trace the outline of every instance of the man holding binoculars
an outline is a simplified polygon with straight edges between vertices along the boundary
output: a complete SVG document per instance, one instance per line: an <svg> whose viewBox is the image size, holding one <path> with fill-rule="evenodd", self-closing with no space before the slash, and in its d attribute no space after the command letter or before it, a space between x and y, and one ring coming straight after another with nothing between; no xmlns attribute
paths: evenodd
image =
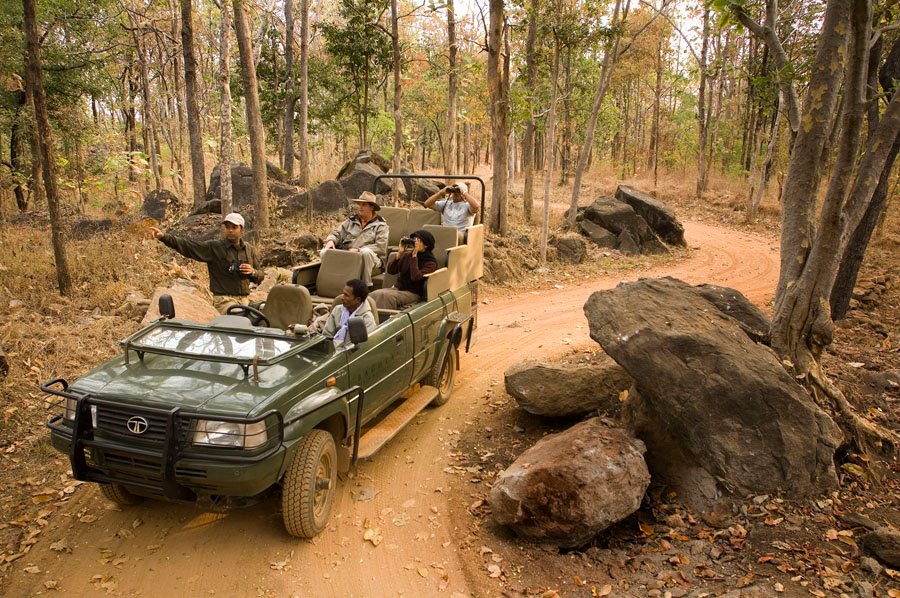
<svg viewBox="0 0 900 598"><path fill-rule="evenodd" d="M458 229L458 240L464 240L466 228L471 225L473 218L478 212L481 206L479 201L468 193L468 186L463 182L444 187L425 201L424 207L436 210L442 214L442 226L452 226Z"/></svg>

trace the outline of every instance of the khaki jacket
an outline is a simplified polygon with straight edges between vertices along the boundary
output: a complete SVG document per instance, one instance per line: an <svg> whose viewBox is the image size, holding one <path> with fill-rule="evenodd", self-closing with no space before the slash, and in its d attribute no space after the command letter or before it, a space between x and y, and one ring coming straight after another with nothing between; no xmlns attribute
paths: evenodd
<svg viewBox="0 0 900 598"><path fill-rule="evenodd" d="M387 256L387 251L389 232L389 227L386 221L378 215L363 228L358 215L354 215L346 220L326 237L325 242L332 240L337 249L347 250L353 248L367 248L374 252L383 263Z"/></svg>

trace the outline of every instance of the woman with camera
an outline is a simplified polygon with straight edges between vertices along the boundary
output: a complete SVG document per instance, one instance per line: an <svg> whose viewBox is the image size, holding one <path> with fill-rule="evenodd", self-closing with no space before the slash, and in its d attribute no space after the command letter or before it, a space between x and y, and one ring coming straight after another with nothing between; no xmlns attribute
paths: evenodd
<svg viewBox="0 0 900 598"><path fill-rule="evenodd" d="M424 295L425 275L437 270L438 264L432 252L435 244L435 240L432 234L424 230L417 230L409 236L401 239L397 253L393 254L387 265L386 272L390 274L396 274L397 278L393 288L375 290L370 294L379 309L399 309L403 307L420 301Z"/></svg>

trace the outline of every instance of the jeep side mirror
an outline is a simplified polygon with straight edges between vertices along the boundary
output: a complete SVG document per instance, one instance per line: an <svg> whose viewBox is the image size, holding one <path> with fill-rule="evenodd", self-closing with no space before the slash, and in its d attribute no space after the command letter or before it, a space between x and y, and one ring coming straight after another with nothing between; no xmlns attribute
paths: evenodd
<svg viewBox="0 0 900 598"><path fill-rule="evenodd" d="M363 319L359 317L350 317L348 323L348 335L350 340L353 345L357 345L368 340L368 332Z"/></svg>
<svg viewBox="0 0 900 598"><path fill-rule="evenodd" d="M165 319L173 319L175 316L174 302L172 296L168 294L163 294L159 296L158 304L160 316Z"/></svg>

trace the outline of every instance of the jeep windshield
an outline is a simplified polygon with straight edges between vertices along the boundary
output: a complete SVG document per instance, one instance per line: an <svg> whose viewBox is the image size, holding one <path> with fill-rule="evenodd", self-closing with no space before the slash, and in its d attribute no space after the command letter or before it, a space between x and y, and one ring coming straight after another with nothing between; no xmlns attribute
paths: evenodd
<svg viewBox="0 0 900 598"><path fill-rule="evenodd" d="M299 336L286 336L280 332L248 330L233 330L195 325L178 322L160 322L155 325L143 330L123 341L126 351L135 351L143 359L143 353L154 353L187 357L210 361L222 361L248 364L271 365L301 351L321 356L326 352L326 345L314 338Z"/></svg>

